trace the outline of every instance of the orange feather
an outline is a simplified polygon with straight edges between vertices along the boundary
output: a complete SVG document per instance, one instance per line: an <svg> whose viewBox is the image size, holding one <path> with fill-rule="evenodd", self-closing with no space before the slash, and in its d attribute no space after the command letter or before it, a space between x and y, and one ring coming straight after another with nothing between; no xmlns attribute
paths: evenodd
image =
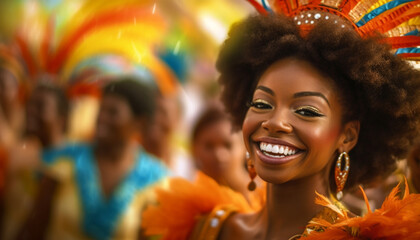
<svg viewBox="0 0 420 240"><path fill-rule="evenodd" d="M313 226L321 227L325 230L322 232L311 232L305 239L311 240L330 239L377 239L392 240L400 239L409 240L420 239L420 194L408 194L408 185L406 181L404 195L402 199L397 198L400 190L400 185L394 188L384 202L381 208L374 211L369 211L365 216L350 218L331 224L327 222L314 219L310 225ZM364 195L366 203L367 197Z"/></svg>
<svg viewBox="0 0 420 240"><path fill-rule="evenodd" d="M208 214L217 206L224 205L228 205L234 207L237 212L250 212L255 211L241 194L230 189L219 185L212 179L199 172L197 179L194 183L188 181L184 179L171 179L169 185L169 189L160 189L156 190L157 198L159 205L148 207L143 214L142 227L146 230L145 235L161 235L163 240L187 239L195 224L198 217Z"/></svg>

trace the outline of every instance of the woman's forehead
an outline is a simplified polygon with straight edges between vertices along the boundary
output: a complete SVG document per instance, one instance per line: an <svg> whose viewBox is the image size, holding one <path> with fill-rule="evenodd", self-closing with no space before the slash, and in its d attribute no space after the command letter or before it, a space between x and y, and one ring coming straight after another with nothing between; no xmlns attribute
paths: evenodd
<svg viewBox="0 0 420 240"><path fill-rule="evenodd" d="M293 89L296 91L302 91L321 92L327 94L332 93L333 84L331 80L323 75L319 70L307 61L287 58L278 61L274 63L266 70L258 81L257 88L263 87L267 87L274 91L287 89Z"/></svg>

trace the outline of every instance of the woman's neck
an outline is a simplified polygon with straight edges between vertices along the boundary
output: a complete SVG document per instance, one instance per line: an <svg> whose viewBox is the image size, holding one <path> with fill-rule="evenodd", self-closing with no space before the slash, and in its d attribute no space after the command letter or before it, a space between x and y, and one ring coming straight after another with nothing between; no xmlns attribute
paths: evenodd
<svg viewBox="0 0 420 240"><path fill-rule="evenodd" d="M109 198L125 177L128 173L133 167L135 160L136 145L134 141L130 141L126 143L110 146L95 146L95 156L101 187L102 192L105 197Z"/></svg>
<svg viewBox="0 0 420 240"><path fill-rule="evenodd" d="M121 142L117 144L108 145L104 146L99 144L95 145L94 150L97 159L102 160L113 162L118 162L122 159L126 158L127 155L130 155L135 144L131 141L126 141L128 142Z"/></svg>
<svg viewBox="0 0 420 240"><path fill-rule="evenodd" d="M43 148L54 148L60 146L65 142L65 138L63 132L53 131L45 138L40 137L40 141L41 143Z"/></svg>
<svg viewBox="0 0 420 240"><path fill-rule="evenodd" d="M321 206L315 204L316 192L317 192L323 195L328 195L328 189L322 174L318 174L281 184L267 184L267 201L266 206L261 213L261 223L266 226L262 228L265 233L265 239L276 239L280 236L287 236L291 237L294 235L303 233L308 222L318 213L322 210Z"/></svg>

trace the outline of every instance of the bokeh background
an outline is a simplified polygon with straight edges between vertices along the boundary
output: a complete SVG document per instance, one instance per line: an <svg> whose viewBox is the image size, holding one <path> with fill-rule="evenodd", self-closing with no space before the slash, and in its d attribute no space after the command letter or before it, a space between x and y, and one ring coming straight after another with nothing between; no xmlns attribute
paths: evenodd
<svg viewBox="0 0 420 240"><path fill-rule="evenodd" d="M30 89L41 77L48 76L64 86L72 99L72 106L69 136L71 140L82 140L91 137L97 106L94 87L113 75L134 74L147 81L154 82L165 94L177 94L182 104L180 120L186 126L190 125L200 108L201 103L216 97L219 91L217 83L217 72L214 67L219 47L226 37L230 25L256 10L245 0L125 0L114 1L58 0L2 0L0 4L0 38L3 50L14 53L19 62L19 70L26 89Z"/></svg>

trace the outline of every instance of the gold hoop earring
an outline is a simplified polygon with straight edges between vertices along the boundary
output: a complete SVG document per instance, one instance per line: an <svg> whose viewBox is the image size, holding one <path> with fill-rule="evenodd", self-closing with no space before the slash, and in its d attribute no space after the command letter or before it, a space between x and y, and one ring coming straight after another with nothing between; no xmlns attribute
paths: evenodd
<svg viewBox="0 0 420 240"><path fill-rule="evenodd" d="M336 196L338 200L341 200L343 196L343 192L342 191L347 180L350 166L350 160L349 156L346 152L342 152L339 156L336 163L335 172L335 180L337 188L337 192ZM343 156L345 160L344 169L342 169L342 162Z"/></svg>
<svg viewBox="0 0 420 240"><path fill-rule="evenodd" d="M247 168L249 176L251 180L249 184L248 185L248 190L250 191L254 191L256 188L256 184L254 180L257 174L253 163L248 152L246 153L247 161Z"/></svg>

